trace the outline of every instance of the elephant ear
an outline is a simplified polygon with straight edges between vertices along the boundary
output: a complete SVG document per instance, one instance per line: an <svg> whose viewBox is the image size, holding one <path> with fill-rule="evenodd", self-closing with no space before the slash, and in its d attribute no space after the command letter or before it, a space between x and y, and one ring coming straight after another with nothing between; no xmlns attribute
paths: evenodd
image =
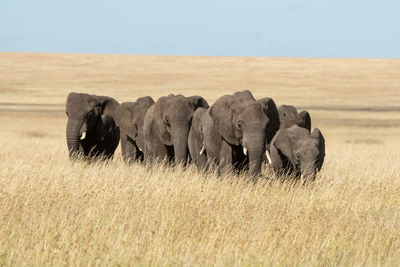
<svg viewBox="0 0 400 267"><path fill-rule="evenodd" d="M209 115L210 115L217 130L222 137L230 144L239 145L239 142L235 135L234 129L232 123L232 110L231 106L233 101L233 97L228 95L220 97L210 108L209 111Z"/></svg>
<svg viewBox="0 0 400 267"><path fill-rule="evenodd" d="M195 95L195 96L186 97L188 98L186 99L190 102L189 103L193 109L194 110L195 110L200 107L205 108L209 108L209 106L207 102L203 97Z"/></svg>
<svg viewBox="0 0 400 267"><path fill-rule="evenodd" d="M307 111L303 111L298 114L298 115L300 119L299 126L309 130L310 132L311 130L311 118L308 112Z"/></svg>
<svg viewBox="0 0 400 267"><path fill-rule="evenodd" d="M156 123L159 134L159 136L162 142L167 145L172 145L171 138L171 137L167 130L166 125L168 122L165 120L164 111L166 107L168 99L175 97L176 96L169 96L165 97L160 97L154 105L153 119Z"/></svg>
<svg viewBox="0 0 400 267"><path fill-rule="evenodd" d="M116 125L123 131L128 134L128 135L131 139L135 140L136 137L138 132L136 125L134 125L133 116L134 116L133 111L134 102L127 102L123 103L117 107L115 113L115 117L114 115Z"/></svg>
<svg viewBox="0 0 400 267"><path fill-rule="evenodd" d="M318 147L319 153L318 157L317 166L317 167L319 171L322 167L324 161L325 155L325 140L321 132L318 128L315 128L312 133L311 136L317 140Z"/></svg>
<svg viewBox="0 0 400 267"><path fill-rule="evenodd" d="M273 142L273 146L290 161L292 165L296 165L296 163L293 152L293 145L289 131L286 129L280 129L277 133L272 142Z"/></svg>
<svg viewBox="0 0 400 267"><path fill-rule="evenodd" d="M270 143L278 130L279 130L280 126L280 122L278 110L275 103L272 98L270 98L266 97L257 101L258 102L262 104L263 104L263 109L269 120L267 127L267 143Z"/></svg>
<svg viewBox="0 0 400 267"><path fill-rule="evenodd" d="M96 131L99 136L100 140L103 140L108 133L112 131L115 125L115 121L114 118L117 107L118 109L119 103L114 99L109 97L101 96L94 96L94 101L96 101L96 110L97 108L100 114L100 119L98 124L97 122Z"/></svg>

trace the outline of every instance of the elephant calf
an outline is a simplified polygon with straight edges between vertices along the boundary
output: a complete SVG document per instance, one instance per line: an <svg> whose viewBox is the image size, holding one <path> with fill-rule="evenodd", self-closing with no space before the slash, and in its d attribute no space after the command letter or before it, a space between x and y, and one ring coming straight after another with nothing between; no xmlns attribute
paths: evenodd
<svg viewBox="0 0 400 267"><path fill-rule="evenodd" d="M285 172L289 174L293 174L297 177L301 176L302 178L309 179L309 178L314 179L317 173L321 168L323 164L325 155L325 141L323 136L319 129L315 128L311 134L307 129L294 125L289 128L281 129L277 132L270 145L272 164L274 171L278 173Z"/></svg>
<svg viewBox="0 0 400 267"><path fill-rule="evenodd" d="M134 161L134 160L143 161L144 157L143 153L144 145L144 136L143 132L144 118L146 111L154 104L154 100L151 97L147 96L139 98L134 102L125 102L120 105L116 110L115 118L117 126L119 126L121 131L121 147L123 159L127 163Z"/></svg>
<svg viewBox="0 0 400 267"><path fill-rule="evenodd" d="M307 129L311 132L311 118L308 112L306 111L301 111L299 114L294 106L290 105L281 105L278 109L280 124L280 128L288 128L292 126L293 125L297 125L300 127Z"/></svg>
<svg viewBox="0 0 400 267"><path fill-rule="evenodd" d="M199 107L208 108L208 104L205 99L199 96L184 97L183 95L171 95L159 98L156 103L147 110L144 120L144 127L145 147L144 152L145 160L160 160L167 159L178 164L185 164L188 156L188 137L194 111Z"/></svg>
<svg viewBox="0 0 400 267"><path fill-rule="evenodd" d="M120 132L114 121L115 111L119 105L117 101L112 98L104 96L99 96L72 92L68 96L66 102L66 112L68 119L66 130L67 143L70 157L71 159L80 154L84 156L103 156L110 159L118 145L120 136Z"/></svg>

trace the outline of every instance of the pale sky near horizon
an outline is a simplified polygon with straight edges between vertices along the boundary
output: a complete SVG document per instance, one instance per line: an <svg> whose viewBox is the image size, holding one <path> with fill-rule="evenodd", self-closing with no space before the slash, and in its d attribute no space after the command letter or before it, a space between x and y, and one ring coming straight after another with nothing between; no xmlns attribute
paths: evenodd
<svg viewBox="0 0 400 267"><path fill-rule="evenodd" d="M2 0L0 4L0 52L12 51L120 54L186 55L237 56L330 57L400 58L400 1L388 0L375 1L371 0L286 0L274 1L251 0L247 1L223 0L186 1L180 0L163 1L95 0Z"/></svg>

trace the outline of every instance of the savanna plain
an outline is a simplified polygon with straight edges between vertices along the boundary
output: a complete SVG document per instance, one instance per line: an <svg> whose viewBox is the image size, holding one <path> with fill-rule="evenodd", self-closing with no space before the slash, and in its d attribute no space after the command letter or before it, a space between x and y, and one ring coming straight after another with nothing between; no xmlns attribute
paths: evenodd
<svg viewBox="0 0 400 267"><path fill-rule="evenodd" d="M319 59L228 57L172 57L160 56L0 53L0 265L219 265L301 265L305 266L356 265L377 265L400 266L400 59ZM147 95L157 98L166 94L202 95L211 104L220 96L244 89L250 89L256 97L272 97L278 105L289 104L308 110L312 118L312 128L319 127L326 139L325 163L315 182L302 184L289 179L278 179L268 166L264 166L261 179L254 183L247 180L246 175L227 174L219 177L216 172L198 173L194 166L170 168L164 164L124 165L119 146L112 162L69 162L65 134L66 118L64 105L67 94L72 91L111 96L121 103Z"/></svg>

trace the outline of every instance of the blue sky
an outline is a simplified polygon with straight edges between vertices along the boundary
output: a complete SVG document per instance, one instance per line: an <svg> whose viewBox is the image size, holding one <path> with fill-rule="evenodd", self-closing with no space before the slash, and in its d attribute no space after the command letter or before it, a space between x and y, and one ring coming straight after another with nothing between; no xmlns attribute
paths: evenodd
<svg viewBox="0 0 400 267"><path fill-rule="evenodd" d="M180 1L174 0L155 1L101 0L2 0L0 4L0 51L54 52L177 55L258 56L323 57L353 57L400 58L400 1L388 0L303 0L247 1L225 0Z"/></svg>

